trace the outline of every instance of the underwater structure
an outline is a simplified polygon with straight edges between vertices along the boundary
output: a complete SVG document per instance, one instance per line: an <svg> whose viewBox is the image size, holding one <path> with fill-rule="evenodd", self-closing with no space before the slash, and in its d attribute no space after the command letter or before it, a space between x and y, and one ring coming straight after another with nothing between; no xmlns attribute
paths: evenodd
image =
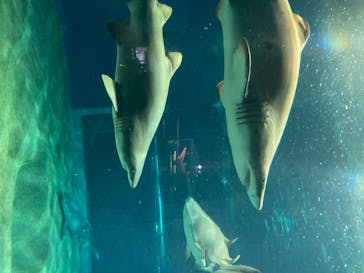
<svg viewBox="0 0 364 273"><path fill-rule="evenodd" d="M61 239L62 212L57 197L58 192L70 192L72 184L71 163L71 143L67 73L63 40L59 20L54 1L44 0L28 1L13 0L0 2L1 33L0 54L0 127L0 269L1 273L40 272L63 273L79 271L78 243L67 234Z"/></svg>

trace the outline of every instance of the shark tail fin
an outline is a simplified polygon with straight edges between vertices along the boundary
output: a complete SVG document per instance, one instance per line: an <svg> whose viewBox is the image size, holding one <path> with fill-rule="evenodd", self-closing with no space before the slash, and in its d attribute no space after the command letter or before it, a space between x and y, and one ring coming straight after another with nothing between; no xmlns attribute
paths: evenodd
<svg viewBox="0 0 364 273"><path fill-rule="evenodd" d="M301 49L303 49L310 35L310 27L307 21L306 21L299 15L294 13L293 15L295 20L297 24L299 38L301 43Z"/></svg>
<svg viewBox="0 0 364 273"><path fill-rule="evenodd" d="M110 33L117 44L122 44L124 43L126 39L130 40L130 30L129 32L130 26L129 28L130 23L129 19L121 19L121 20L109 22L107 24L107 28Z"/></svg>
<svg viewBox="0 0 364 273"><path fill-rule="evenodd" d="M118 112L117 96L116 91L116 83L113 79L108 76L104 74L101 75L101 76L106 90L112 102L115 112Z"/></svg>
<svg viewBox="0 0 364 273"><path fill-rule="evenodd" d="M182 54L179 52L167 52L167 54L166 55L169 61L170 65L170 70L171 78L175 72L179 67L182 61Z"/></svg>

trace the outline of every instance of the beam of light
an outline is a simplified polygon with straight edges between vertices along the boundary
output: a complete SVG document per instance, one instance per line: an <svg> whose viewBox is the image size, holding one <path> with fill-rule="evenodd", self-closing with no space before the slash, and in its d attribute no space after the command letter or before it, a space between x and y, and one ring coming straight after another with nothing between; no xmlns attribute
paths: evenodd
<svg viewBox="0 0 364 273"><path fill-rule="evenodd" d="M154 139L154 160L153 160L155 172L156 191L159 219L158 225L156 227L156 231L160 230L159 231L160 235L160 258L157 260L159 261L158 272L166 272L165 267L165 260L166 256L165 245L164 223L163 212L163 203L161 191L161 182L159 166L158 147L158 143L156 137Z"/></svg>

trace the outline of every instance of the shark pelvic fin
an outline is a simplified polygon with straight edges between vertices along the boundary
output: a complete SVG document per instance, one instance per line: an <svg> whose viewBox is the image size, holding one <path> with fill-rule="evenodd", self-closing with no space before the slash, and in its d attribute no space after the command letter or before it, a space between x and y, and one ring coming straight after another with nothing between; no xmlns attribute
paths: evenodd
<svg viewBox="0 0 364 273"><path fill-rule="evenodd" d="M303 49L310 35L310 27L307 21L306 21L299 15L294 13L293 15L295 20L297 24L298 33L301 43L301 49Z"/></svg>
<svg viewBox="0 0 364 273"><path fill-rule="evenodd" d="M235 49L234 56L234 70L237 75L234 75L242 82L238 85L241 86L242 96L244 99L248 97L248 90L251 74L251 54L250 47L248 41L245 37L242 37L239 42L237 48ZM239 74L243 71L243 75Z"/></svg>
<svg viewBox="0 0 364 273"><path fill-rule="evenodd" d="M158 3L158 8L161 10L163 18L162 23L163 26L170 17L173 11L173 9L169 6L164 4Z"/></svg>
<svg viewBox="0 0 364 273"><path fill-rule="evenodd" d="M111 99L115 112L118 112L117 96L116 91L116 83L113 79L108 76L104 74L101 75L105 87L110 99Z"/></svg>
<svg viewBox="0 0 364 273"><path fill-rule="evenodd" d="M167 52L166 55L169 61L170 65L170 69L171 77L179 67L182 61L182 54L179 52Z"/></svg>

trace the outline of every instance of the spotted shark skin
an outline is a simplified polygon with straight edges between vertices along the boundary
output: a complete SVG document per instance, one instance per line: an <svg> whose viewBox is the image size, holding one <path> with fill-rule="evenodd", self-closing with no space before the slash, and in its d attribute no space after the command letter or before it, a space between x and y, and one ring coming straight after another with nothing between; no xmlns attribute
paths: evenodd
<svg viewBox="0 0 364 273"><path fill-rule="evenodd" d="M172 13L172 8L155 0L128 0L124 1L130 10L130 18L108 23L108 28L116 43L117 53L115 75L114 79L106 75L102 75L102 79L108 94L112 102L112 114L114 126L116 146L121 165L127 172L130 186L134 188L138 185L150 145L160 122L165 106L169 89L170 80L182 62L182 54L178 52L166 52L163 37L163 26Z"/></svg>
<svg viewBox="0 0 364 273"><path fill-rule="evenodd" d="M224 79L217 86L219 98L225 110L227 131L234 165L240 181L245 187L250 200L254 207L258 210L262 209L265 191L270 167L284 130L294 98L298 80L301 54L310 34L309 24L298 15L293 13L287 0L220 0L217 6L216 14L221 23L223 35L224 57Z"/></svg>

